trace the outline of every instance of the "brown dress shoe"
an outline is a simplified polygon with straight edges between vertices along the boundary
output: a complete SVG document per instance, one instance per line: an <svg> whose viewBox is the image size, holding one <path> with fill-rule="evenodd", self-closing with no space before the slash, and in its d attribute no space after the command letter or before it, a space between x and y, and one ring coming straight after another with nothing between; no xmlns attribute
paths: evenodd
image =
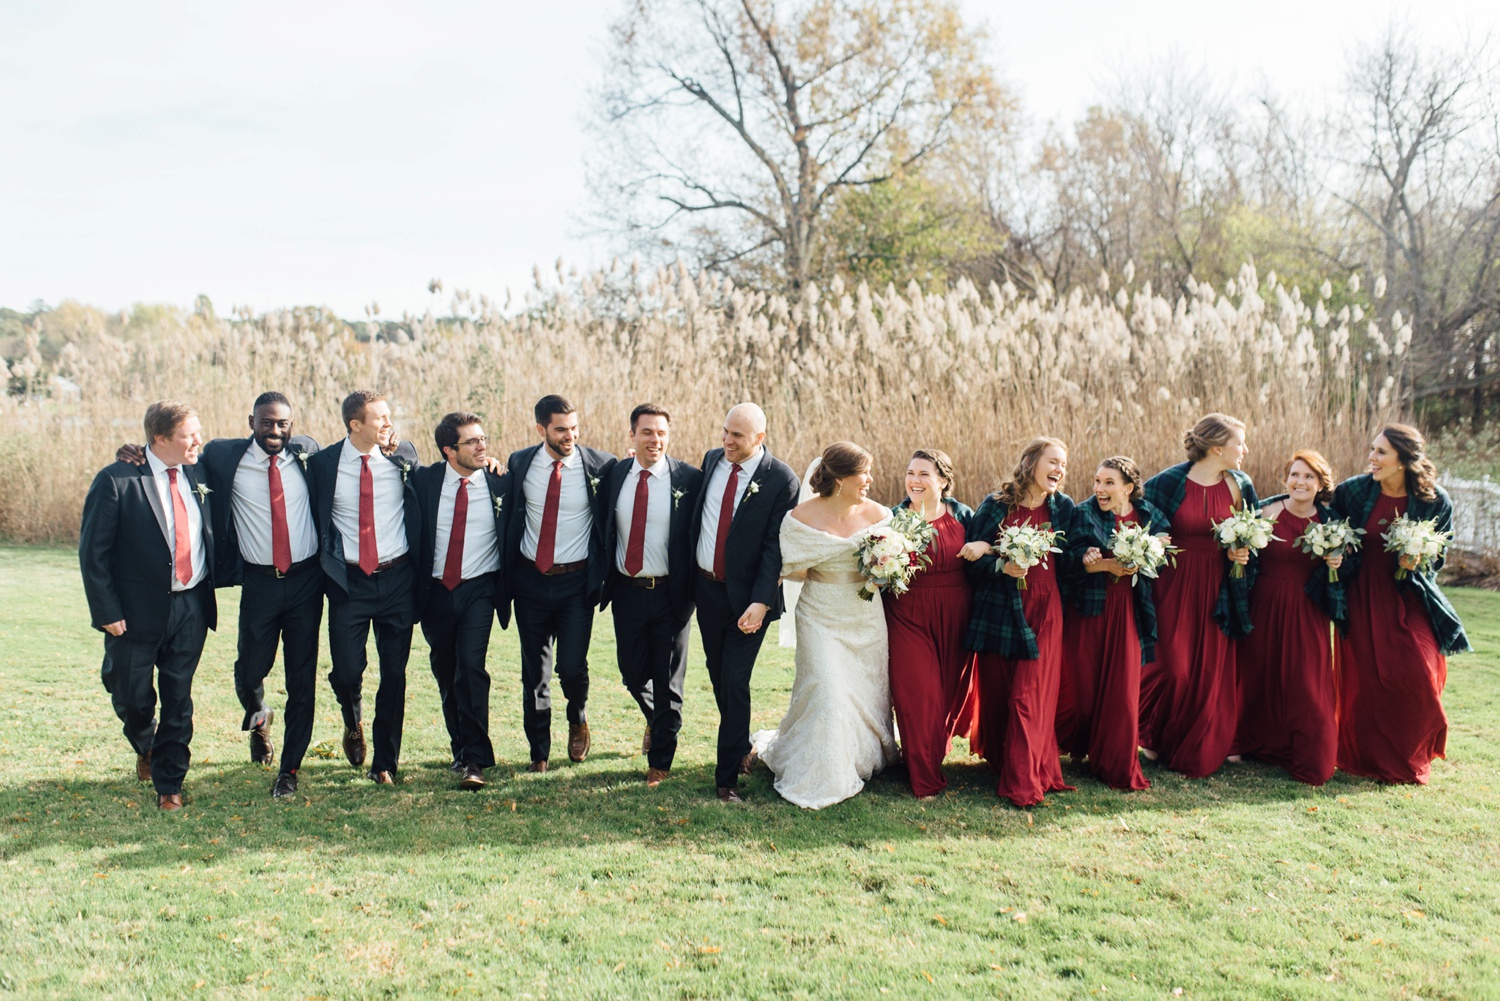
<svg viewBox="0 0 1500 1001"><path fill-rule="evenodd" d="M586 758L591 746L591 734L587 723L580 724L570 724L569 733L568 750L570 759L575 762L583 762Z"/></svg>
<svg viewBox="0 0 1500 1001"><path fill-rule="evenodd" d="M740 765L740 773L743 775L749 775L759 759L758 753L753 747L743 758Z"/></svg>
<svg viewBox="0 0 1500 1001"><path fill-rule="evenodd" d="M649 754L652 744L652 735L650 725L646 726L641 746L641 751L642 755Z"/></svg>
<svg viewBox="0 0 1500 1001"><path fill-rule="evenodd" d="M729 803L743 803L744 801L736 788L728 787L717 787L717 798L720 802Z"/></svg>
<svg viewBox="0 0 1500 1001"><path fill-rule="evenodd" d="M533 761L528 765L527 771L533 773L545 773L548 769L548 760L539 760Z"/></svg>
<svg viewBox="0 0 1500 1001"><path fill-rule="evenodd" d="M177 794L158 794L158 804L159 810L167 812L173 812L183 809L183 803L181 793Z"/></svg>
<svg viewBox="0 0 1500 1001"><path fill-rule="evenodd" d="M483 775L483 771L479 766L472 764L464 764L462 776L459 782L459 788L467 790L477 790L485 787L486 783Z"/></svg>
<svg viewBox="0 0 1500 1001"><path fill-rule="evenodd" d="M151 769L151 755L149 751L145 754L137 754L136 771L138 781L145 782L150 782L152 778Z"/></svg>
<svg viewBox="0 0 1500 1001"><path fill-rule="evenodd" d="M394 786L396 783L392 773L384 770L378 771L372 770L366 775L370 780L377 784Z"/></svg>
<svg viewBox="0 0 1500 1001"><path fill-rule="evenodd" d="M667 769L649 768L646 778L645 783L648 788L657 788L661 783L669 774Z"/></svg>
<svg viewBox="0 0 1500 1001"><path fill-rule="evenodd" d="M274 745L270 731L270 727L274 714L268 710L262 723L251 728L249 735L250 756L252 763L263 764L271 764L274 759Z"/></svg>
<svg viewBox="0 0 1500 1001"><path fill-rule="evenodd" d="M357 768L363 766L366 758L366 743L363 731L362 723L356 723L352 727L346 725L343 738L343 749L347 759L351 765Z"/></svg>

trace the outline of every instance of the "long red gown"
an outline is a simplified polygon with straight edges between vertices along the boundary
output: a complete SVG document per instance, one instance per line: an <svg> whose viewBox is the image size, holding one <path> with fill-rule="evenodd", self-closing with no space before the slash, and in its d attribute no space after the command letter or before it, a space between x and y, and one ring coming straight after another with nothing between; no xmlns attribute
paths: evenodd
<svg viewBox="0 0 1500 1001"><path fill-rule="evenodd" d="M1140 732L1143 746L1155 750L1164 764L1190 778L1204 778L1222 766L1234 740L1238 714L1235 645L1212 619L1219 591L1231 563L1212 534L1212 525L1231 515L1233 499L1226 481L1207 487L1186 479L1186 493L1171 522L1171 539L1179 549L1175 566L1163 567L1153 591L1159 623L1155 662L1142 671Z"/></svg>
<svg viewBox="0 0 1500 1001"><path fill-rule="evenodd" d="M1020 592L1026 621L1035 634L1039 658L1034 660L1013 660L994 654L976 654L977 721L974 743L998 775L997 793L1022 808L1039 804L1048 792L1072 790L1063 780L1055 729L1055 718L1062 666L1063 609L1055 573L1055 559L1029 569L1026 579L1029 588ZM1052 520L1046 505L1033 508L1018 507L1006 517L1003 526L1027 524L1040 526Z"/></svg>
<svg viewBox="0 0 1500 1001"><path fill-rule="evenodd" d="M926 551L932 562L913 577L908 592L899 597L884 596L889 643L891 692L912 791L917 796L936 795L948 785L941 769L970 681L973 654L965 649L964 641L972 600L959 550L965 545L965 528L947 511L931 525L938 532Z"/></svg>
<svg viewBox="0 0 1500 1001"><path fill-rule="evenodd" d="M1348 587L1348 631L1339 644L1340 685L1337 765L1344 771L1393 783L1428 783L1432 758L1445 757L1447 720L1440 700L1448 668L1418 593L1400 587L1394 576L1400 566L1396 555L1385 551L1381 536L1391 520L1406 511L1407 499L1380 495L1365 526L1363 565Z"/></svg>
<svg viewBox="0 0 1500 1001"><path fill-rule="evenodd" d="M1065 621L1071 645L1067 668L1072 690L1073 715L1062 748L1077 759L1087 755L1091 771L1103 782L1119 790L1144 790L1150 786L1140 767L1138 755L1138 720L1142 654L1135 620L1133 588L1129 576L1105 584L1105 604L1100 616L1083 617L1070 609ZM1121 525L1137 522L1134 512L1116 521Z"/></svg>
<svg viewBox="0 0 1500 1001"><path fill-rule="evenodd" d="M1301 518L1284 509L1277 515L1275 537L1258 557L1259 573L1251 597L1252 632L1240 642L1239 661L1240 720L1235 745L1237 751L1285 768L1294 779L1316 786L1324 784L1334 774L1337 743L1336 690L1330 620L1303 591L1312 573L1326 571L1323 560L1299 550L1294 542L1317 517Z"/></svg>

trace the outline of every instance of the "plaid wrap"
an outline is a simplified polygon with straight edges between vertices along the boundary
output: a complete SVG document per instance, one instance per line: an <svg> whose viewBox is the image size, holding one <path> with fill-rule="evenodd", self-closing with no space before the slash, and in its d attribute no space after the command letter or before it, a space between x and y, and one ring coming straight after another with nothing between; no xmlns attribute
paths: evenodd
<svg viewBox="0 0 1500 1001"><path fill-rule="evenodd" d="M1064 567L1071 581L1074 605L1082 617L1095 617L1103 613L1110 577L1103 573L1089 574L1084 567L1083 558L1089 548L1099 548L1104 555L1110 554L1109 541L1115 530L1117 520L1114 514L1100 509L1096 498L1091 497L1077 507L1064 558ZM1152 588L1155 581L1138 574L1132 589L1134 616L1144 664L1153 662L1156 637L1156 615ZM1137 522L1153 534L1170 531L1170 522L1152 505L1143 499L1133 502Z"/></svg>
<svg viewBox="0 0 1500 1001"><path fill-rule="evenodd" d="M1035 634L1025 620L1021 593L1014 578L996 571L997 556L992 552L967 565L966 569L973 587L973 604L965 645L969 650L996 654L1014 660L1033 660L1039 657ZM966 535L967 540L994 543L1009 510L994 494L982 502L969 524ZM1052 529L1072 533L1075 503L1066 495L1059 492L1049 495L1047 502ZM1063 602L1068 600L1069 590L1066 576L1059 567L1056 575Z"/></svg>

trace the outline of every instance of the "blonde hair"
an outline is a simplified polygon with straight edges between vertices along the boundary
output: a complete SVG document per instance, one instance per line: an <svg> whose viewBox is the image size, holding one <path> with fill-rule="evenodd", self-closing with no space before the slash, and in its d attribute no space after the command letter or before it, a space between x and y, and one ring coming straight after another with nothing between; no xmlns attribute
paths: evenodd
<svg viewBox="0 0 1500 1001"><path fill-rule="evenodd" d="M1040 436L1033 439L1025 446L1009 479L1005 480L994 496L1009 509L1013 510L1019 506L1033 482L1036 468L1044 451L1049 447L1056 446L1066 454L1068 448L1063 441L1052 437Z"/></svg>
<svg viewBox="0 0 1500 1001"><path fill-rule="evenodd" d="M1205 458L1211 448L1226 445L1232 438L1235 430L1246 431L1246 425L1238 419L1221 413L1209 413L1200 418L1194 426L1183 434L1183 444L1190 462L1198 462Z"/></svg>

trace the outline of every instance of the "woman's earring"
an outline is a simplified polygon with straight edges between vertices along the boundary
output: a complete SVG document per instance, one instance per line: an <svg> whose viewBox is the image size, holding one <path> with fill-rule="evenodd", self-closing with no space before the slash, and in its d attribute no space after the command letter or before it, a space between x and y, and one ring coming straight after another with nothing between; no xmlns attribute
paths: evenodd
<svg viewBox="0 0 1500 1001"><path fill-rule="evenodd" d="M835 496L838 496L841 492L842 486L842 482L836 480L836 487Z"/></svg>

